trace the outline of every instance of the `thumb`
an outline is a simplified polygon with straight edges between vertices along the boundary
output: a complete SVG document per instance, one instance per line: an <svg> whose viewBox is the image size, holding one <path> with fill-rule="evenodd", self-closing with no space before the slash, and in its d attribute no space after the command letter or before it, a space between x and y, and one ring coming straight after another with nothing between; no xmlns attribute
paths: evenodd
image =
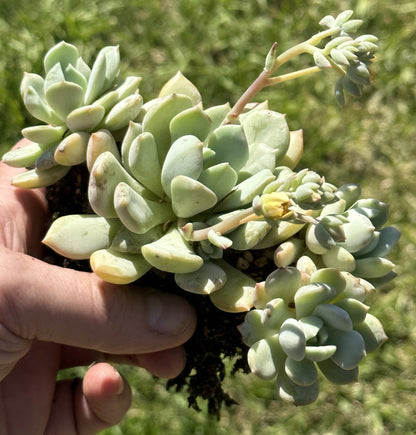
<svg viewBox="0 0 416 435"><path fill-rule="evenodd" d="M0 322L7 331L24 340L31 340L35 339L97 350L97 351L116 354L135 354L155 352L179 346L191 337L195 329L196 321L194 310L188 302L181 298L172 294L159 292L153 289L130 286L116 286L102 281L94 274L57 267L20 253L0 248L0 261L3 284L0 290Z"/></svg>

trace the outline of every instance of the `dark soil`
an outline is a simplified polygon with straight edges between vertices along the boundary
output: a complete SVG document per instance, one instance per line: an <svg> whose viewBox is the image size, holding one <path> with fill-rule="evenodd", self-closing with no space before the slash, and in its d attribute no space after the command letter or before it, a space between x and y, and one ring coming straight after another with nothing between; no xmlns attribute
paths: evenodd
<svg viewBox="0 0 416 435"><path fill-rule="evenodd" d="M197 313L198 322L196 330L193 336L185 345L187 356L186 366L182 373L174 379L168 381L167 388L187 391L189 406L200 411L198 399L206 400L208 413L219 418L222 405L229 406L237 403L224 391L222 383L226 376L231 376L239 371L248 373L247 354L248 347L243 343L237 326L243 322L245 313L237 314L226 313L216 308L207 297L185 292L176 285L172 274L152 270L138 280L136 284L147 285L166 291L177 293L188 300L194 306ZM79 213L91 213L86 193L88 182L88 170L81 165L71 169L67 176L55 185L48 187L47 194L52 220L63 215ZM225 256L229 262L252 276L258 281L265 278L273 269L268 253L257 251L240 252L229 249L225 252ZM90 272L89 262L68 260L48 249L46 260L62 266ZM228 374L224 363L227 358L234 362L231 370Z"/></svg>

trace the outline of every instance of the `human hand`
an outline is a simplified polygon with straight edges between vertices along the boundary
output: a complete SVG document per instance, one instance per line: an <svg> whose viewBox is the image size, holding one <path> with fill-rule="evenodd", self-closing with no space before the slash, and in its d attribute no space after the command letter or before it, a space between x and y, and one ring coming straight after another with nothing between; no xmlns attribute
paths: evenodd
<svg viewBox="0 0 416 435"><path fill-rule="evenodd" d="M182 344L191 337L195 329L196 319L193 309L186 301L172 294L165 294L152 289L129 286L118 286L106 283L93 274L50 265L36 258L42 254L41 240L47 215L47 206L44 189L27 190L17 189L10 185L10 179L20 171L0 163L0 435L29 434L92 434L118 423L131 405L131 392L127 383L108 362L130 363L143 367L156 376L169 378L177 376L183 370L185 359ZM87 371L82 383L69 380L56 382L57 372L62 368L93 364ZM18 144L24 146L26 141Z"/></svg>

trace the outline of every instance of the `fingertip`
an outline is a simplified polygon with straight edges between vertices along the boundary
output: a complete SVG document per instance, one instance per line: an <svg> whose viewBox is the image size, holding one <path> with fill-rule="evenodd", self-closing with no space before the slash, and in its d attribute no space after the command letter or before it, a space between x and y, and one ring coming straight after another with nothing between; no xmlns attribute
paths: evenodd
<svg viewBox="0 0 416 435"><path fill-rule="evenodd" d="M145 369L155 376L160 378L171 379L179 375L184 369L186 361L186 355L183 347L179 345L179 347L151 353L137 355L136 359L139 366Z"/></svg>
<svg viewBox="0 0 416 435"><path fill-rule="evenodd" d="M98 363L91 366L84 377L83 390L88 400L100 400L104 398L110 398L121 394L125 387L125 381L118 371L110 365L106 363Z"/></svg>
<svg viewBox="0 0 416 435"><path fill-rule="evenodd" d="M131 403L131 390L128 384L120 374L110 365L106 363L97 363L88 369L83 381L82 388L82 393L77 402L75 411L76 413L78 432L83 433L95 433L109 427L113 426L121 421L130 407Z"/></svg>

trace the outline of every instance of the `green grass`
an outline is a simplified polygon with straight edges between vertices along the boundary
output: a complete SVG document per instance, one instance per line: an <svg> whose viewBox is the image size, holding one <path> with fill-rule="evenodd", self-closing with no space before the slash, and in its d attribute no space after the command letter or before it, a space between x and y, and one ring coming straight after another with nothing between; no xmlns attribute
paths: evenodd
<svg viewBox="0 0 416 435"><path fill-rule="evenodd" d="M317 31L317 23L322 16L350 8L366 21L363 29L380 37L380 48L375 67L375 83L359 101L355 100L342 109L336 105L332 90L334 78L330 73L323 73L262 92L259 98L268 98L273 109L284 112L292 129L303 128L305 137L304 165L317 170L332 183L359 182L366 197L377 197L391 205L390 223L400 228L403 234L399 245L393 253L399 275L391 289L380 291L373 298L372 312L382 320L389 338L379 351L368 356L361 366L359 382L351 386L336 387L323 380L318 401L305 408L296 408L275 399L273 385L248 376L227 380L227 389L241 405L223 411L220 422L207 416L205 410L199 413L187 408L186 394L166 391L164 381L156 381L142 370L122 366L123 371L134 387L134 404L122 424L104 434L259 434L294 433L317 434L411 434L416 429L416 352L415 299L416 241L416 129L414 119L416 100L416 28L414 24L416 1L390 0L377 4L370 0L345 1L303 0L262 0L245 2L236 0L167 0L143 1L91 0L87 3L59 0L45 0L33 8L33 2L26 0L0 1L0 153L4 152L18 139L20 128L35 123L23 108L19 94L19 84L24 71L41 72L41 60L45 52L56 42L63 39L78 46L85 58L90 59L105 45L119 44L125 73L136 73L143 76L141 90L146 100L152 98L167 79L179 69L200 88L206 105L234 101L262 69L264 56L275 39L281 50ZM295 65L302 66L303 57Z"/></svg>

